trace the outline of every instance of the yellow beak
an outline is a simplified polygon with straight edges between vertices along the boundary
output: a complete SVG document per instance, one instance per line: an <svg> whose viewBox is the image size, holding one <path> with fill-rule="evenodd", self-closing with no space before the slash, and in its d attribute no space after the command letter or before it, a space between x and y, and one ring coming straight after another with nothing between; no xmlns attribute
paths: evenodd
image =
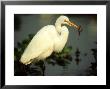
<svg viewBox="0 0 110 89"><path fill-rule="evenodd" d="M77 30L81 30L81 26L76 25L76 23L69 21L65 20L65 22L67 22L69 26L72 26L76 28Z"/></svg>

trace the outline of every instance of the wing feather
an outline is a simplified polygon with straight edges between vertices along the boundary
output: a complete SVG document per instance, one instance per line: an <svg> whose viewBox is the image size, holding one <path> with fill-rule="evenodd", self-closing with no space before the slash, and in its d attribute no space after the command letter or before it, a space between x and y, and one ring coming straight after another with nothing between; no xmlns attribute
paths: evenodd
<svg viewBox="0 0 110 89"><path fill-rule="evenodd" d="M31 59L39 57L40 54L41 56L41 54L46 52L44 51L46 51L51 48L52 49L54 43L52 37L50 36L54 33L52 33L53 31L51 30L55 30L55 27L53 26L47 26L43 28L33 37L33 38L25 50L20 60L21 62L25 64L31 60Z"/></svg>

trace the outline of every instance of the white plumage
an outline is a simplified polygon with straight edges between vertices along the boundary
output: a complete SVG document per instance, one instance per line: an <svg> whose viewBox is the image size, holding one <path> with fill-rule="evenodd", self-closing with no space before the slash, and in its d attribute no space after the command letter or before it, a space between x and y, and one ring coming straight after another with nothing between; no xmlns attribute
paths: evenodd
<svg viewBox="0 0 110 89"><path fill-rule="evenodd" d="M61 52L65 45L67 41L69 32L67 27L65 26L61 26L64 24L66 24L70 26L73 26L77 28L79 27L73 23L69 21L68 17L64 16L60 16L56 21L55 26L53 25L49 25L45 26L39 31L38 32L33 38L25 50L22 56L21 57L20 62L21 62L26 65L31 63L35 60L43 60L45 59L52 54L53 50L55 52Z"/></svg>

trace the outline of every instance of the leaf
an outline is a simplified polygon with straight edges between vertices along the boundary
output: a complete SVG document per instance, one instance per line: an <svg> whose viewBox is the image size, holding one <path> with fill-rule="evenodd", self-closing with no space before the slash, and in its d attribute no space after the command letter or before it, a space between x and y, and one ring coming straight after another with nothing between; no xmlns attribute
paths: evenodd
<svg viewBox="0 0 110 89"><path fill-rule="evenodd" d="M72 48L71 46L69 47L65 47L62 52L67 53L71 52Z"/></svg>

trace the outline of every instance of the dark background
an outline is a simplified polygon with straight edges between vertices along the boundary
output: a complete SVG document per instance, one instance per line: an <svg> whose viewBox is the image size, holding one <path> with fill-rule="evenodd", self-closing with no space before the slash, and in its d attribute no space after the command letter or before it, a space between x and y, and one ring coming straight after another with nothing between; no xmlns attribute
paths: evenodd
<svg viewBox="0 0 110 89"><path fill-rule="evenodd" d="M68 42L67 41L66 47L72 47L72 51L70 53L69 58L66 59L68 60L71 56L71 59L68 64L62 61L60 65L58 64L60 63L55 63L52 61L48 63L46 63L45 68L46 66L45 72L45 76L86 76L91 75L96 76L97 74L97 15L95 14L66 14L70 20L76 23L81 26L83 30L80 35L79 37L78 32L71 27L68 27L69 31L69 35ZM14 31L15 29L14 36L14 45L16 48L19 47L20 42L22 43L23 40L28 38L29 35L32 34L34 35L35 34L43 27L47 25L54 25L56 20L61 14L33 14L35 15L27 14L15 14L14 17ZM27 75L38 75L34 72L38 72L35 70L40 70L34 65L28 66L32 69L29 70L33 70L33 71ZM16 66L15 68L15 72L16 70L20 72L20 71ZM17 61L19 59L18 57ZM20 75L22 75L21 72ZM18 75L20 74L15 74ZM15 64L16 65L16 62Z"/></svg>

